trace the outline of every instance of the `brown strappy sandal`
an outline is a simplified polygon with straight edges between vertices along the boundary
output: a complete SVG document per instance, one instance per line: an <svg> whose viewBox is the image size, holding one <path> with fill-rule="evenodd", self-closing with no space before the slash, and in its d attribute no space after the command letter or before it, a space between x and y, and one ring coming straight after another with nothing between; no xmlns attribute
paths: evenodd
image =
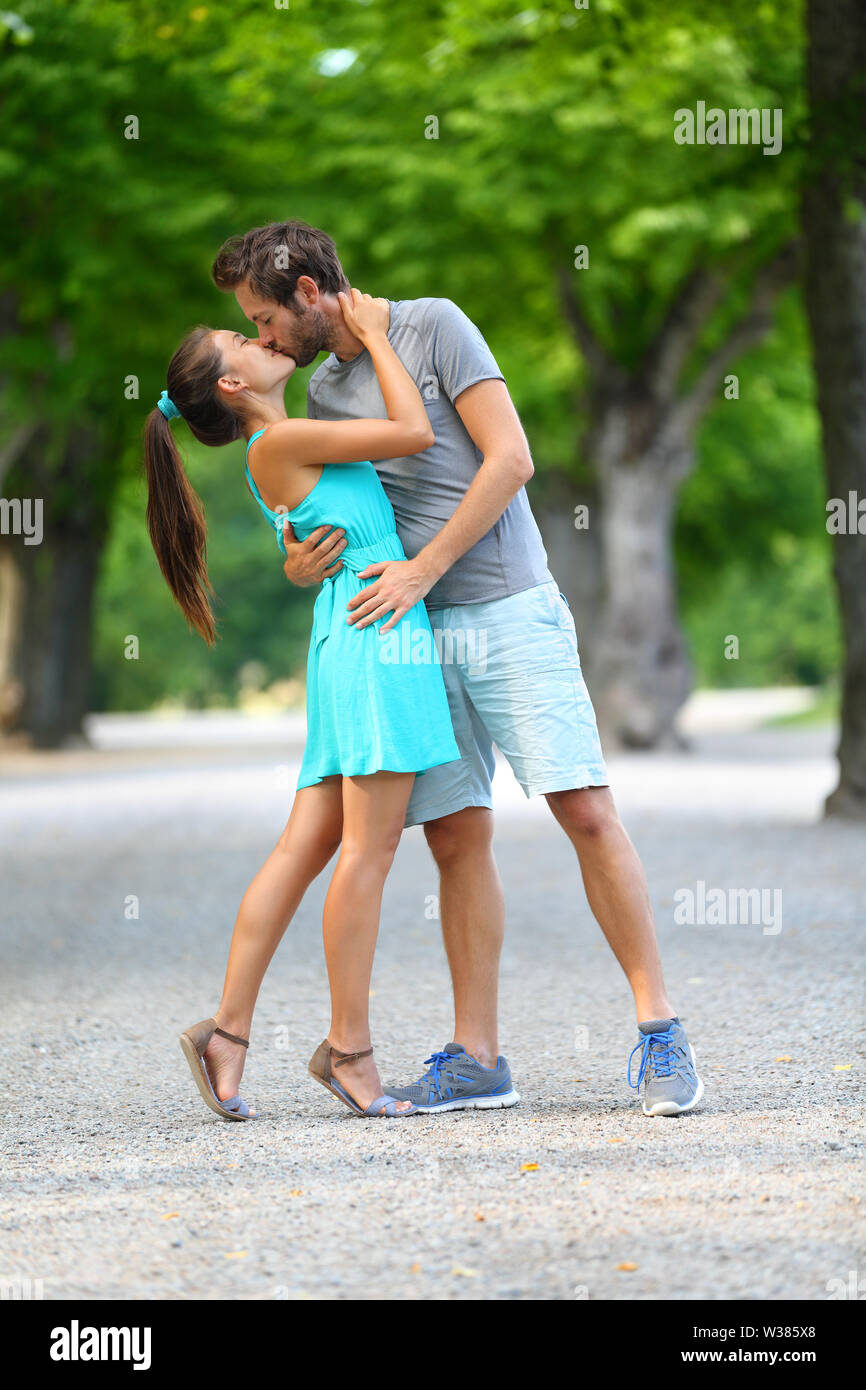
<svg viewBox="0 0 866 1390"><path fill-rule="evenodd" d="M249 1041L229 1033L218 1026L214 1018L210 1018L195 1024L180 1035L179 1041L201 1095L208 1106L227 1120L244 1120L258 1118L257 1112L251 1110L239 1094L221 1102L217 1097L204 1061L204 1054L213 1033L248 1049Z"/></svg>
<svg viewBox="0 0 866 1390"><path fill-rule="evenodd" d="M313 1077L347 1105L358 1115L366 1117L402 1118L419 1112L414 1105L402 1112L395 1109L399 1102L393 1097L384 1094L373 1100L366 1109L362 1109L352 1096L333 1078L330 1058L335 1057L334 1069L347 1062L359 1060L373 1054L373 1047L360 1052L344 1053L335 1048L325 1039L320 1045L308 1064L308 1070Z"/></svg>

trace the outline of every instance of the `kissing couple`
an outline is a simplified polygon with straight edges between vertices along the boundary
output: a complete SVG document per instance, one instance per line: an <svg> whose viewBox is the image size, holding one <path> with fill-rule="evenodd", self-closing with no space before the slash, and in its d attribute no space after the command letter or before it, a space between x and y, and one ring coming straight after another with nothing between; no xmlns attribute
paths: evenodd
<svg viewBox="0 0 866 1390"><path fill-rule="evenodd" d="M520 1099L497 1039L498 970L504 930L504 898L492 849L494 744L528 796L543 796L576 852L589 905L632 988L639 1032L626 1072L647 1116L679 1114L696 1106L703 1092L690 1042L666 992L644 871L614 805L568 603L551 574L525 489L534 471L527 440L500 369L477 326L448 298L389 301L351 288L330 235L294 220L254 229L225 243L212 266L215 285L234 296L253 333L198 328L183 341L168 364L165 389L146 423L147 523L160 569L189 623L210 645L214 639L202 509L185 473L170 421L181 418L199 442L215 447L246 439L245 482L276 539L291 583L318 587L307 664L307 741L288 823L239 905L219 1009L181 1035L181 1045L204 1101L228 1121L257 1117L239 1091L257 996L269 962L312 881L337 857L324 905L323 932L331 1002L330 1030L308 1064L311 1075L359 1116L396 1118L458 1109L510 1107ZM404 826L421 824L440 875L441 926L455 997L453 1039L428 1057L420 1080L384 1089L373 1056L367 1006L383 889ZM287 418L283 393L290 375L328 353L309 381L306 418ZM574 889L563 883L564 906Z"/></svg>

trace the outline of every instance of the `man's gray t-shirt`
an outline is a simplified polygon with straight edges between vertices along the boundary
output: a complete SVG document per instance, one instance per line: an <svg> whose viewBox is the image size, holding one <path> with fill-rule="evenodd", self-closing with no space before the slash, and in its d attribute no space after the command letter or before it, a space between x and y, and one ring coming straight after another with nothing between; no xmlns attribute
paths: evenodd
<svg viewBox="0 0 866 1390"><path fill-rule="evenodd" d="M505 379L481 333L456 304L446 298L390 301L389 341L421 391L436 441L420 455L372 460L394 510L398 532L408 558L413 558L449 521L475 477L483 458L467 431L453 402L465 389L485 379ZM485 601L511 595L551 579L541 536L531 511L525 489L521 488L492 529L452 565L428 593L425 603L432 608ZM370 354L364 349L357 357L342 363L332 353L312 376L308 388L308 417L321 419L386 418L387 414Z"/></svg>

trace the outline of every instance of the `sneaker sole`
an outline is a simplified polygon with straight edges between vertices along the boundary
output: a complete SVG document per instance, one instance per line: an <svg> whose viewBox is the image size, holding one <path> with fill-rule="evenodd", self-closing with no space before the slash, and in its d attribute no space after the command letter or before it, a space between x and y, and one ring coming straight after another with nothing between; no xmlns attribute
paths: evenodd
<svg viewBox="0 0 866 1390"><path fill-rule="evenodd" d="M501 1095L478 1097L471 1097L443 1102L433 1105L416 1105L416 1110L422 1113L435 1113L468 1109L483 1109L508 1108L518 1103L522 1097L514 1089Z"/></svg>
<svg viewBox="0 0 866 1390"><path fill-rule="evenodd" d="M687 1104L681 1105L673 1101L658 1102L648 1110L644 1103L642 1107L644 1115L649 1117L666 1116L675 1116L688 1111L695 1107L702 1098L704 1091L703 1083L696 1070L696 1064L694 1048L689 1044L691 1058L697 1082L697 1088L694 1096Z"/></svg>

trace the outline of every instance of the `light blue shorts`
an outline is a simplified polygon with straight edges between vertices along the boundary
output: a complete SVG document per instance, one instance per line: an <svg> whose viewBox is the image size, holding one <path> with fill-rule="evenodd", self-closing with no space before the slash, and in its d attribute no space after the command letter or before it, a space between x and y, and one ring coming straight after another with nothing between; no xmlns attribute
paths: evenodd
<svg viewBox="0 0 866 1390"><path fill-rule="evenodd" d="M429 615L443 673L460 760L432 768L415 781L406 816L406 826L427 822L472 806L491 807L495 744L509 763L527 797L562 790L609 785L592 704L581 671L575 627L568 604L553 580L501 599L432 610Z"/></svg>

